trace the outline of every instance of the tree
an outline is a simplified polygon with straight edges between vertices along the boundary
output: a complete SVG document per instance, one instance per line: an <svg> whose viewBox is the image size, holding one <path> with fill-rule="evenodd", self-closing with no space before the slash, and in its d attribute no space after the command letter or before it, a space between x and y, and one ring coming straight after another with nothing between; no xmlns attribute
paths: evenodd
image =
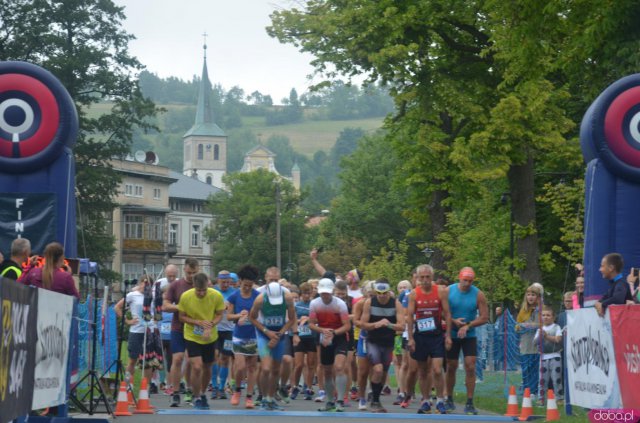
<svg viewBox="0 0 640 423"><path fill-rule="evenodd" d="M109 0L74 0L68 1L46 0L33 1L19 0L0 1L0 59L28 61L40 65L58 77L76 103L80 121L80 131L74 152L76 160L78 198L82 219L78 221L80 254L104 264L109 261L114 249L114 241L107 218L115 206L114 200L120 177L107 163L114 157L122 157L129 152L134 128L152 129L147 119L157 113L154 104L142 95L134 75L143 68L136 58L130 56L127 50L129 41L134 37L122 30L123 9ZM114 104L109 113L96 118L88 116L87 111L91 104L108 100Z"/></svg>
<svg viewBox="0 0 640 423"><path fill-rule="evenodd" d="M209 232L212 243L214 263L220 268L235 269L246 263L250 263L263 269L276 264L276 210L277 184L279 188L282 233L291 233L292 252L296 256L302 249L304 237L304 216L298 212L299 198L292 185L275 174L262 169L253 172L228 174L223 179L228 191L221 192L209 199L208 206L215 219L215 223Z"/></svg>

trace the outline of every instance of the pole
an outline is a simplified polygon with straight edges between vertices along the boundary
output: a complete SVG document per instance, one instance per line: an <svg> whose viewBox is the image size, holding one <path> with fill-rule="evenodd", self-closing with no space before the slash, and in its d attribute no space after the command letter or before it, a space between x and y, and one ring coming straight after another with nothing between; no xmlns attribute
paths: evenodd
<svg viewBox="0 0 640 423"><path fill-rule="evenodd" d="M510 257L511 261L510 266L510 273L512 277L514 274L514 256L515 252L514 239L514 223L513 204L513 200L511 197L510 212Z"/></svg>
<svg viewBox="0 0 640 423"><path fill-rule="evenodd" d="M276 265L278 269L282 269L281 262L281 238L280 215L280 185L279 181L276 181Z"/></svg>

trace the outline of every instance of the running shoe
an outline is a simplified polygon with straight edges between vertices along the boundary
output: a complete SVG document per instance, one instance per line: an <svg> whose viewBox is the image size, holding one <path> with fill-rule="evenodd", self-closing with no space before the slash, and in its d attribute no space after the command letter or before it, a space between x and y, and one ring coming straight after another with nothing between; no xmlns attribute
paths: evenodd
<svg viewBox="0 0 640 423"><path fill-rule="evenodd" d="M356 386L352 386L350 389L350 394L351 400L357 400L358 398L358 389Z"/></svg>
<svg viewBox="0 0 640 423"><path fill-rule="evenodd" d="M209 407L204 405L201 399L196 399L194 403L194 408L197 410L204 410L209 409Z"/></svg>
<svg viewBox="0 0 640 423"><path fill-rule="evenodd" d="M173 396L174 392L174 389L170 386L164 390L164 394L168 396Z"/></svg>
<svg viewBox="0 0 640 423"><path fill-rule="evenodd" d="M335 408L335 411L338 412L344 412L345 410L345 405L343 401L337 401Z"/></svg>
<svg viewBox="0 0 640 423"><path fill-rule="evenodd" d="M453 400L451 399L447 399L445 403L445 407L447 411L453 411L457 408L456 407Z"/></svg>
<svg viewBox="0 0 640 423"><path fill-rule="evenodd" d="M180 394L176 393L175 392L172 396L172 400L170 406L171 407L179 407L180 403Z"/></svg>
<svg viewBox="0 0 640 423"><path fill-rule="evenodd" d="M314 394L313 390L310 389L306 389L304 393L304 400L311 401L309 400L313 400L313 396Z"/></svg>
<svg viewBox="0 0 640 423"><path fill-rule="evenodd" d="M291 400L296 400L297 396L299 395L300 391L299 386L298 388L297 386L292 389L290 397Z"/></svg>
<svg viewBox="0 0 640 423"><path fill-rule="evenodd" d="M241 394L241 392L236 392L238 391L234 392L231 398L230 403L231 405L235 406L239 405Z"/></svg>
<svg viewBox="0 0 640 423"><path fill-rule="evenodd" d="M362 411L366 411L367 409L367 403L366 399L362 398L360 398L358 402L358 410Z"/></svg>
<svg viewBox="0 0 640 423"><path fill-rule="evenodd" d="M431 405L429 401L423 401L423 402L417 412L419 414L430 414L431 412Z"/></svg>
<svg viewBox="0 0 640 423"><path fill-rule="evenodd" d="M447 414L447 410L443 401L438 401L435 408L438 414Z"/></svg>
<svg viewBox="0 0 640 423"><path fill-rule="evenodd" d="M218 390L218 394L217 398L220 399L224 400L228 399L226 392L223 390Z"/></svg>
<svg viewBox="0 0 640 423"><path fill-rule="evenodd" d="M477 415L478 413L478 411L477 411L472 403L468 403L465 405L464 412L465 414L470 415Z"/></svg>
<svg viewBox="0 0 640 423"><path fill-rule="evenodd" d="M405 409L409 407L411 403L411 395L406 395L402 403L400 404L401 408L405 408Z"/></svg>
<svg viewBox="0 0 640 423"><path fill-rule="evenodd" d="M278 389L277 394L279 395L280 399L280 401L285 402L283 403L288 404L290 403L290 399L288 394L287 389L282 387L283 388Z"/></svg>
<svg viewBox="0 0 640 423"><path fill-rule="evenodd" d="M318 409L319 412L334 412L336 411L336 407L334 403L332 402L327 402L324 406Z"/></svg>
<svg viewBox="0 0 640 423"><path fill-rule="evenodd" d="M387 411L381 404L380 402L372 402L371 405L371 411L374 413L386 413Z"/></svg>
<svg viewBox="0 0 640 423"><path fill-rule="evenodd" d="M181 394L185 394L186 392L186 386L184 382L180 382L179 387L179 393Z"/></svg>
<svg viewBox="0 0 640 423"><path fill-rule="evenodd" d="M185 394L185 403L188 404L192 404L193 400L193 394L191 390L188 390Z"/></svg>
<svg viewBox="0 0 640 423"><path fill-rule="evenodd" d="M283 411L284 409L284 408L277 404L278 403L274 400L270 400L272 401L268 402L268 409L272 411Z"/></svg>
<svg viewBox="0 0 640 423"><path fill-rule="evenodd" d="M387 385L383 387L382 394L383 395L391 395L392 392L390 387Z"/></svg>
<svg viewBox="0 0 640 423"><path fill-rule="evenodd" d="M393 403L393 405L401 405L404 401L405 398L403 393L399 393L396 399Z"/></svg>
<svg viewBox="0 0 640 423"><path fill-rule="evenodd" d="M245 401L245 408L248 409L254 409L255 407L255 405L252 399L253 398L246 398Z"/></svg>
<svg viewBox="0 0 640 423"><path fill-rule="evenodd" d="M318 395L314 400L316 402L324 402L326 399L326 394L324 390L319 390Z"/></svg>

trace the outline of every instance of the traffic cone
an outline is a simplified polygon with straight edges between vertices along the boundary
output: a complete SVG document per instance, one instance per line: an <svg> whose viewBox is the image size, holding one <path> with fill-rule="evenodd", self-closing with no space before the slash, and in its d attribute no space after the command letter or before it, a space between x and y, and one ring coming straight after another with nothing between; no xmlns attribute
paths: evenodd
<svg viewBox="0 0 640 423"><path fill-rule="evenodd" d="M117 399L116 409L113 416L132 416L131 411L130 413L128 407L127 392L127 388L126 383L122 380L120 387Z"/></svg>
<svg viewBox="0 0 640 423"><path fill-rule="evenodd" d="M519 411L517 401L516 388L512 385L510 388L508 399L507 408L506 412L503 416L518 417L519 415Z"/></svg>
<svg viewBox="0 0 640 423"><path fill-rule="evenodd" d="M134 414L153 414L156 413L152 410L149 398L148 387L148 383L146 378L143 378L141 384L137 405L136 409L134 410Z"/></svg>
<svg viewBox="0 0 640 423"><path fill-rule="evenodd" d="M530 388L525 388L522 405L521 412L519 419L521 421L527 421L529 417L533 415L533 410L532 403L530 395Z"/></svg>
<svg viewBox="0 0 640 423"><path fill-rule="evenodd" d="M549 389L547 395L547 405L546 420L547 422L552 421L559 420L560 416L555 397L553 389Z"/></svg>

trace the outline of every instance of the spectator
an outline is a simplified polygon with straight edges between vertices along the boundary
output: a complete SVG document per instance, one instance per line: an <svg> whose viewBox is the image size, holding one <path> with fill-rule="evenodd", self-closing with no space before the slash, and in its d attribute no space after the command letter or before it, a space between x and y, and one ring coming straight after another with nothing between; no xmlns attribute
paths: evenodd
<svg viewBox="0 0 640 423"><path fill-rule="evenodd" d="M601 317L604 317L606 309L609 305L620 304L625 304L627 300L632 299L628 283L624 280L621 272L624 266L623 256L618 253L609 253L602 258L600 269L602 276L610 281L609 289L607 291L595 305L596 310Z"/></svg>
<svg viewBox="0 0 640 423"><path fill-rule="evenodd" d="M80 296L75 285L75 282L71 274L66 271L62 270L64 263L64 250L61 244L54 242L49 244L45 247L44 256L45 262L43 268L35 268L27 273L21 282L26 285L30 285L35 286L63 294L75 296L78 300Z"/></svg>
<svg viewBox="0 0 640 423"><path fill-rule="evenodd" d="M640 293L638 277L638 268L631 268L629 275L627 277L627 281L629 285L629 289L633 300L628 300L627 303L636 304L640 303Z"/></svg>
<svg viewBox="0 0 640 423"><path fill-rule="evenodd" d="M566 310L573 310L573 300L575 293L575 291L564 292L563 299L563 310L558 316L558 321L557 319L558 324L562 330L565 330L567 323L567 315Z"/></svg>
<svg viewBox="0 0 640 423"><path fill-rule="evenodd" d="M585 281L584 276L577 276L575 284L576 289L572 297L572 309L578 309L584 307L584 289Z"/></svg>
<svg viewBox="0 0 640 423"><path fill-rule="evenodd" d="M534 344L533 339L536 331L539 327L539 308L543 291L541 284L535 283L527 288L520 311L517 316L516 332L520 333L520 352L523 383L524 388L530 388L531 395L533 400L538 391L539 357L539 351L538 346Z"/></svg>
<svg viewBox="0 0 640 423"><path fill-rule="evenodd" d="M558 400L562 400L564 396L563 385L563 379L562 360L561 356L563 335L561 327L554 323L554 314L552 308L545 305L542 309L542 330L538 329L532 341L536 344L542 338L543 349L542 364L542 375L544 388L552 387ZM544 392L541 392L539 397L540 401L540 405L544 405Z"/></svg>
<svg viewBox="0 0 640 423"><path fill-rule="evenodd" d="M0 277L14 280L18 280L23 273L21 264L27 262L31 253L31 244L29 240L25 238L16 238L11 245L11 254L10 258L3 260L0 264Z"/></svg>

